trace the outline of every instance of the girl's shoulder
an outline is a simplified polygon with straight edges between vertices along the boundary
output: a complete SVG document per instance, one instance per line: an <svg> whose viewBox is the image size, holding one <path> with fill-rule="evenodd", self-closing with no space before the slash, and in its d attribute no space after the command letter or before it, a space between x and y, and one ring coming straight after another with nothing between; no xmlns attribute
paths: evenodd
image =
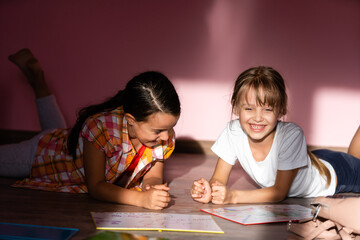
<svg viewBox="0 0 360 240"><path fill-rule="evenodd" d="M124 112L122 106L119 107L108 111L104 111L96 114L89 117L89 119L97 119L103 122L106 121L112 120L118 118L122 118L124 116Z"/></svg>
<svg viewBox="0 0 360 240"><path fill-rule="evenodd" d="M111 110L98 113L87 118L82 127L83 131L89 131L87 130L94 131L103 131L99 129L107 129L107 131L118 131L119 127L122 128L123 123L124 115L122 108L118 108Z"/></svg>
<svg viewBox="0 0 360 240"><path fill-rule="evenodd" d="M303 131L302 128L295 123L291 122L285 122L279 121L277 125L277 131L279 135L287 135L298 134L303 135Z"/></svg>
<svg viewBox="0 0 360 240"><path fill-rule="evenodd" d="M277 125L279 127L287 129L301 129L301 127L295 123L291 122L287 122L279 121Z"/></svg>
<svg viewBox="0 0 360 240"><path fill-rule="evenodd" d="M227 123L226 128L228 130L235 133L238 132L243 132L242 128L240 124L239 119L235 119Z"/></svg>

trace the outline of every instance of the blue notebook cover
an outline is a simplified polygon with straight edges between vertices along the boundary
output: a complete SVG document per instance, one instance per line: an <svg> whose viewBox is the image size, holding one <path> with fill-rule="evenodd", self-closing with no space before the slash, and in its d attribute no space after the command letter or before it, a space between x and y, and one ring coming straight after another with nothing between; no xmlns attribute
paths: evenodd
<svg viewBox="0 0 360 240"><path fill-rule="evenodd" d="M71 238L79 230L74 228L53 227L49 226L31 225L26 224L4 223L0 223L0 239L9 240L38 240L42 239L42 240L46 239L57 240L66 240Z"/></svg>

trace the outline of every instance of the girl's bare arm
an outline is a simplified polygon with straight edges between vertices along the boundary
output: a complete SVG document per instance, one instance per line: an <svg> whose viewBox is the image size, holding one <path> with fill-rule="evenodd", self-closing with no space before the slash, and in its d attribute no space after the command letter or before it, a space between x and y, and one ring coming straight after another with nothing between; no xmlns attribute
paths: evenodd
<svg viewBox="0 0 360 240"><path fill-rule="evenodd" d="M164 184L163 176L164 164L163 162L157 161L145 175L144 174L142 186L143 190L149 190L145 187L149 186L150 187L158 185L162 185L166 186L166 184ZM166 190L167 191L171 189L167 187L163 189Z"/></svg>
<svg viewBox="0 0 360 240"><path fill-rule="evenodd" d="M170 197L167 192L154 189L145 192L141 192L123 188L105 181L105 154L97 149L89 142L85 140L84 143L84 164L87 187L90 195L95 198L100 200L143 207L153 209L161 209L167 206Z"/></svg>
<svg viewBox="0 0 360 240"><path fill-rule="evenodd" d="M298 171L298 169L288 170L278 170L277 173L275 183L273 186L265 188L252 190L232 190L227 188L226 186L230 173L232 166L221 159L219 159L213 176L211 180L213 196L212 202L217 204L236 203L250 203L273 202L279 202L285 198Z"/></svg>

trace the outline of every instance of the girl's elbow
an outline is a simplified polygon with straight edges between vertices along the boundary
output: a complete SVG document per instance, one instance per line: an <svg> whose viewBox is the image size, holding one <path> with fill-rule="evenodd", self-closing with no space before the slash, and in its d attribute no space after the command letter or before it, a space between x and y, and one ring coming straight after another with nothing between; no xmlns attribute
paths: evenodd
<svg viewBox="0 0 360 240"><path fill-rule="evenodd" d="M88 193L92 198L96 199L100 199L99 196L100 195L99 192L100 185L99 183L95 184L96 183L91 184L87 183L87 187Z"/></svg>
<svg viewBox="0 0 360 240"><path fill-rule="evenodd" d="M88 185L87 187L88 193L91 197L97 199L96 188L94 186L90 186Z"/></svg>
<svg viewBox="0 0 360 240"><path fill-rule="evenodd" d="M280 194L276 196L274 200L274 202L279 202L283 201L286 197L286 193L284 196L284 194Z"/></svg>
<svg viewBox="0 0 360 240"><path fill-rule="evenodd" d="M288 192L286 191L282 191L279 189L275 188L273 193L272 202L279 202L284 200L287 196Z"/></svg>

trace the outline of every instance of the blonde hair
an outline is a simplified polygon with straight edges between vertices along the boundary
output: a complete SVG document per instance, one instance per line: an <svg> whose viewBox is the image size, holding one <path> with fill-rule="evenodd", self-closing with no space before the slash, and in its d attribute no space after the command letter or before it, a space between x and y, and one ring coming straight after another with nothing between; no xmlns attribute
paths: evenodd
<svg viewBox="0 0 360 240"><path fill-rule="evenodd" d="M326 187L328 187L330 185L331 181L331 175L329 169L307 148L307 152L311 160L312 166L313 164L318 171L319 171L320 175L324 177L326 180Z"/></svg>

